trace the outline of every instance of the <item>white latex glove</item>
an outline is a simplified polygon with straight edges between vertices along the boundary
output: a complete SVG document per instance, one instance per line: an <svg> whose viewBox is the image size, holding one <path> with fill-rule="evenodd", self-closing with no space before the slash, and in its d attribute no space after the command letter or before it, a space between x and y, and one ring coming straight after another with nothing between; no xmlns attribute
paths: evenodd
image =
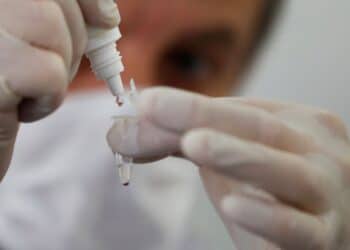
<svg viewBox="0 0 350 250"><path fill-rule="evenodd" d="M119 21L117 8L113 0L0 0L0 179L4 175L8 167L11 157L19 122L30 122L43 118L52 112L58 107L62 100L68 84L76 73L87 43L86 23L90 25L105 28L115 27Z"/></svg>
<svg viewBox="0 0 350 250"><path fill-rule="evenodd" d="M238 249L260 250L264 249L309 250L341 250L350 249L350 146L345 126L337 117L326 112L298 105L278 103L240 98L215 99L182 91L163 88L144 91L140 96L139 107L139 121L127 120L119 120L109 132L108 139L113 150L141 161L146 161L164 157L169 154L181 155L199 165L203 181L210 197L227 227Z"/></svg>

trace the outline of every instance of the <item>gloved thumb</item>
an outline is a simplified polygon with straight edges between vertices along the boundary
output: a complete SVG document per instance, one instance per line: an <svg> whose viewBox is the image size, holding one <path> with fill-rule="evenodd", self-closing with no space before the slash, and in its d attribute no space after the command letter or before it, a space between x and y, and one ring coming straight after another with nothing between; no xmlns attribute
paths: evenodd
<svg viewBox="0 0 350 250"><path fill-rule="evenodd" d="M23 99L12 91L4 77L0 77L0 112L4 115L8 115L11 113L15 113L18 121L25 122L29 122L41 119L49 114L59 106L63 99L63 95L53 96L47 96L41 97L37 99ZM2 127L0 133L7 131ZM4 120L0 120L1 121L0 126L2 126ZM0 141L2 138L0 135Z"/></svg>
<svg viewBox="0 0 350 250"><path fill-rule="evenodd" d="M120 17L117 6L114 0L78 0L80 6L84 16L86 23L90 26L94 26L102 28L112 28L116 26L120 23Z"/></svg>

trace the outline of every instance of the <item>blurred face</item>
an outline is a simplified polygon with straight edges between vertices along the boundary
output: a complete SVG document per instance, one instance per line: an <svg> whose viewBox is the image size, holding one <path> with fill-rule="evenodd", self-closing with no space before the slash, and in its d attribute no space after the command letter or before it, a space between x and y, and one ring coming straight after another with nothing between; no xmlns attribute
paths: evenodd
<svg viewBox="0 0 350 250"><path fill-rule="evenodd" d="M122 19L121 30L123 37L118 44L124 61L126 71L123 76L125 81L134 78L138 84L144 87L152 85L168 85L215 96L228 94L237 81L251 50L259 24L259 20L264 8L265 0L118 0L118 4Z"/></svg>

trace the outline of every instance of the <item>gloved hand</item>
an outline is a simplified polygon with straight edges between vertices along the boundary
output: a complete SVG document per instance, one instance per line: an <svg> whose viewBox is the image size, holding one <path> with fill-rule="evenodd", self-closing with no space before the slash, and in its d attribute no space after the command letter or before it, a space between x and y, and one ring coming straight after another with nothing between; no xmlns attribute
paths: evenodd
<svg viewBox="0 0 350 250"><path fill-rule="evenodd" d="M68 84L76 73L87 43L86 23L92 26L104 28L110 28L116 26L119 20L116 6L113 0L44 0L40 1L34 0L0 0L0 178L2 178L8 167L10 161L19 122L30 122L43 118L52 112L58 107L62 100Z"/></svg>
<svg viewBox="0 0 350 250"><path fill-rule="evenodd" d="M345 126L337 117L326 112L298 105L239 98L216 99L177 90L160 88L144 91L140 96L139 105L139 120L118 120L108 134L108 140L113 150L142 162L161 158L169 154L180 155L194 162L199 166L202 179L208 193L239 249L260 250L264 249L307 250L341 250L350 248L350 145Z"/></svg>

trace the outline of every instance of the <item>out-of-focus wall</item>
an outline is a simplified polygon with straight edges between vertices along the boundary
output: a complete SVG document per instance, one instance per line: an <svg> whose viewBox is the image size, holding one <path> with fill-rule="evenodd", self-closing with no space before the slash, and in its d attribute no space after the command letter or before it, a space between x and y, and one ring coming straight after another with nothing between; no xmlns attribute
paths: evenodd
<svg viewBox="0 0 350 250"><path fill-rule="evenodd" d="M338 0L334 1L328 0L289 0L280 24L270 42L263 51L253 71L254 74L247 78L249 84L243 94L282 100L295 101L322 107L333 111L339 114L350 124L350 14L350 0Z"/></svg>

